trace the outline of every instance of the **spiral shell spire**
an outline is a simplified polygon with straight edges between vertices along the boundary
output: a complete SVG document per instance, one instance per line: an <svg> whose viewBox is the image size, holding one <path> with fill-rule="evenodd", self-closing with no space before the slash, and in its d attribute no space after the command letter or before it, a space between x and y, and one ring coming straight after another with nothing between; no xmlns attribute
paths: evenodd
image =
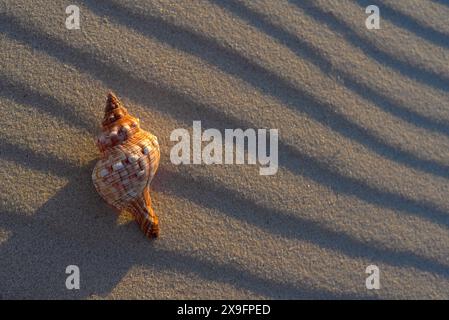
<svg viewBox="0 0 449 320"><path fill-rule="evenodd" d="M121 102L116 96L113 92L109 92L107 98L105 113L106 113L110 112L119 107L124 108L122 103Z"/></svg>

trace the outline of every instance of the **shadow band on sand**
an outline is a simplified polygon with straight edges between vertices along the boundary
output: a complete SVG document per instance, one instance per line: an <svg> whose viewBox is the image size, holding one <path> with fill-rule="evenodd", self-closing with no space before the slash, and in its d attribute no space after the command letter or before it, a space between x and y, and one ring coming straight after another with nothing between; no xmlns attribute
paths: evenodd
<svg viewBox="0 0 449 320"><path fill-rule="evenodd" d="M215 40L181 27L173 25L159 18L141 15L113 2L107 7L103 8L96 4L94 5L89 1L84 1L92 11L101 16L111 17L117 22L125 26L130 27L146 36L153 37L177 49L199 57L227 73L240 78L269 95L281 101L292 110L302 112L345 137L363 145L378 154L386 158L412 168L449 179L449 166L433 160L423 159L408 151L400 149L396 146L392 146L358 124L353 122L340 113L334 111L336 108L329 104L320 101L309 93L295 87L288 81L231 49L223 46Z"/></svg>
<svg viewBox="0 0 449 320"><path fill-rule="evenodd" d="M79 49L67 46L64 42L45 35L37 35L26 29L13 18L0 14L1 19L7 19L9 28L1 31L19 41L27 43L35 49L43 51L64 63L68 63L79 69L89 73L117 92L124 92L123 88L127 88L126 92L128 97L143 105L150 105L173 118L181 121L190 127L192 119L201 119L205 127L213 127L218 129L233 128L253 128L251 124L224 113L217 107L212 107L193 100L188 96L163 87L162 85L135 78L120 67L102 61ZM404 196L379 189L357 179L345 176L332 169L332 165L307 155L280 140L279 147L280 165L293 173L310 178L315 181L330 188L336 192L354 196L368 203L420 217L447 228L449 227L449 214L429 202L410 199ZM185 106L181 113L177 106Z"/></svg>
<svg viewBox="0 0 449 320"><path fill-rule="evenodd" d="M294 52L300 58L308 60L318 67L323 74L328 75L336 79L341 79L343 85L358 95L384 111L393 115L411 124L425 129L434 132L440 133L449 136L449 124L447 121L431 118L412 110L388 96L378 92L379 91L358 80L351 74L332 64L330 60L326 57L324 53L293 33L285 29L270 22L268 18L263 15L248 8L241 3L235 0L208 0L211 2L227 10L234 15L237 16L262 32L277 40Z"/></svg>
<svg viewBox="0 0 449 320"><path fill-rule="evenodd" d="M144 266L159 272L176 271L188 276L192 274L206 280L223 283L274 299L353 299L362 297L368 300L372 297L361 295L340 294L307 286L298 286L294 284L267 279L231 264L223 264L205 260L179 252L157 248L147 239L132 239L139 230L122 227L105 226L105 219L111 222L112 218L88 219L115 237L101 238L100 233L94 238L95 246L88 247L76 237L86 236L81 232L85 224L80 225L73 220L63 222L76 224L75 231L79 231L79 235L62 236L43 238L43 234L54 234L59 230L54 227L48 227L42 220L13 213L3 213L0 217L0 225L10 228L12 224L20 227L13 227L14 233L7 242L0 245L0 255L6 259L0 262L2 269L13 275L20 274L21 279L25 279L30 286L26 288L19 288L9 279L0 279L2 284L8 284L8 288L1 291L8 296L4 297L17 299L37 297L50 298L59 297L83 299L95 294L102 295L109 294L134 266ZM83 286L76 293L65 288L65 268L71 262L81 267ZM59 210L57 203L74 193L70 184L42 208L37 211L35 215L48 214L52 210ZM36 253L35 246L47 247L52 242L51 250ZM26 263L35 267L18 272L18 267ZM33 245L28 241L31 236L35 239ZM17 251L16 246L21 246L21 252ZM24 296L19 296L16 292L23 292ZM47 270L55 270L50 275ZM115 213L107 212L112 217ZM70 257L77 257L76 262ZM38 277L42 273L46 277Z"/></svg>
<svg viewBox="0 0 449 320"><path fill-rule="evenodd" d="M102 292L109 293L130 270L131 266L138 264L161 270L176 270L186 274L194 274L206 279L236 286L273 298L354 298L354 295L340 295L336 293L310 287L278 282L258 276L231 264L221 265L184 254L158 248L141 236L136 227L131 229L115 226L112 211L98 198L98 204L92 208L87 205L95 194L90 178L93 163L79 168L49 156L38 155L1 140L1 157L41 171L67 176L71 181L30 218L4 211L0 218L0 224L13 230L13 235L4 243L0 245L1 267L6 270L17 271L14 262L24 261L36 264L39 275L55 265L64 269L67 263L64 257L83 257L85 281ZM204 178L192 178L186 171L180 174L167 170L162 170L155 180L155 190L185 198L284 237L309 241L325 248L340 252L349 256L376 260L395 266L405 266L447 277L449 268L445 265L414 253L384 248L378 243L366 243L340 232L330 230L315 222L259 205L243 197L235 191L220 185L212 184ZM9 27L0 29L5 34L91 74L116 91L123 92L123 88L131 88L127 96L144 105L150 105L190 126L192 119L203 119L206 126L218 128L234 127L249 128L251 124L235 118L193 100L189 97L149 82L134 78L121 68L99 60L88 53L69 46L64 42L42 34L36 34L5 14L0 14L0 19L9 22ZM341 175L330 168L328 164L304 154L281 141L280 145L281 165L292 172L307 177L340 193L351 195L369 203L421 217L445 227L449 227L449 215L430 203L418 201L374 188L363 182ZM19 103L31 106L60 118L66 117L67 113L58 111L57 108L76 110L72 106L63 105L54 98L31 90L32 98L19 96L29 88L10 79L5 82L8 92L5 96ZM62 216L58 213L68 198L78 205L71 209L68 215ZM59 292L50 286L45 287L43 294L50 296L71 294L64 288ZM40 286L44 283L32 283L43 280L30 270L20 276L31 279L31 285ZM84 119L78 119L76 125L84 128L90 132L92 124ZM107 229L105 239L95 233L98 224ZM237 68L233 73L249 79L249 75ZM63 284L66 276L62 270L60 278L52 280ZM200 189L212 202L196 196ZM95 246L86 246L83 238L94 240ZM35 248L48 247L49 242L52 250L34 252ZM175 108L180 103L187 107L180 114ZM12 279L1 279L0 283L9 283L15 288ZM227 205L222 199L236 205L239 210ZM73 230L65 235L67 225L74 226ZM121 255L129 256L129 260L115 259ZM60 242L67 238L77 244ZM83 291L82 296L89 296L93 292ZM59 237L55 239L49 235L56 233ZM192 188L180 188L183 183ZM222 49L216 45L212 52ZM257 69L256 75L265 71ZM162 184L163 179L171 184ZM30 237L36 241L30 243Z"/></svg>
<svg viewBox="0 0 449 320"><path fill-rule="evenodd" d="M80 115L82 113L75 111L77 110L76 106L64 103L57 100L53 97L47 94L39 92L29 86L17 81L11 79L0 72L0 77L2 80L2 89L0 92L0 96L15 102L16 104L25 105L38 111L46 113L57 118L63 122L75 127L86 131L92 134L96 133L99 127L84 117Z"/></svg>
<svg viewBox="0 0 449 320"><path fill-rule="evenodd" d="M381 12L382 18L385 18L392 23L398 27L406 30L412 33L426 41L430 42L445 49L449 49L449 35L446 34L427 25L426 25L412 17L395 9L385 2L382 2L378 5ZM364 8L372 4L372 1L368 0L356 0L357 4Z"/></svg>
<svg viewBox="0 0 449 320"><path fill-rule="evenodd" d="M433 2L438 3L442 5L444 5L448 7L449 7L449 0L432 0Z"/></svg>
<svg viewBox="0 0 449 320"><path fill-rule="evenodd" d="M449 266L429 258L421 256L409 251L397 250L386 248L379 242L366 243L342 232L332 230L316 222L274 209L262 206L246 198L235 191L202 177L191 176L186 169L178 173L166 168L161 168L153 184L153 192L160 192L186 199L206 208L216 209L221 213L253 225L268 232L290 239L295 239L308 242L330 250L342 253L351 258L361 258L376 262L381 262L398 267L411 267L421 271L434 273L449 278ZM98 197L91 182L91 172L96 160L81 168L66 163L64 168L64 162L51 156L44 157L31 151L27 151L0 141L0 146L5 152L0 157L43 172L50 172L70 179L69 184L53 198L43 206L52 208L47 210L39 210L33 215L39 219L39 211L46 211L42 216L58 214L69 198L76 204L70 214L51 218L55 225L62 224L64 218L73 219L73 225L77 225L82 235L82 230L89 230L89 226L83 227L78 224L83 223L89 224L91 219L110 215L114 217L114 212ZM112 224L108 216L108 221L91 222L95 224ZM112 236L116 231L112 230L106 233ZM92 216L79 216L91 212ZM96 204L92 209L88 206L92 203ZM61 194L65 195L64 200Z"/></svg>
<svg viewBox="0 0 449 320"><path fill-rule="evenodd" d="M445 277L449 277L449 266L408 251L394 250L383 247L381 243L366 243L344 233L329 229L316 222L308 220L292 214L287 213L271 208L264 207L244 198L237 192L226 187L211 183L209 179L190 176L186 171L180 174L164 170L161 175L160 180L171 181L170 185L158 185L158 190L191 200L201 206L216 209L234 218L242 220L267 231L288 238L306 241L327 249L342 253L352 258L362 258L372 261L383 262L393 266L402 267L411 267L422 271L435 273ZM202 197L196 197L197 192L201 192ZM190 185L190 188L183 188L182 185Z"/></svg>
<svg viewBox="0 0 449 320"><path fill-rule="evenodd" d="M403 75L423 84L434 88L438 90L447 91L449 86L449 78L444 75L438 74L430 70L425 69L386 52L371 43L366 39L355 32L350 25L336 17L332 12L325 11L316 5L311 1L307 0L288 0L293 4L316 20L327 25L333 30L338 32L349 42L354 46L362 50L368 56L382 64L392 69L396 70Z"/></svg>
<svg viewBox="0 0 449 320"><path fill-rule="evenodd" d="M186 275L192 274L206 280L224 283L256 293L269 298L282 299L300 298L307 299L354 299L356 295L334 292L265 278L233 264L222 264L189 255L160 248L141 234L136 225L116 226L115 221L116 214L97 196L90 179L95 160L80 168L67 165L65 171L61 171L62 164L60 160L39 155L10 146L3 142L0 145L3 151L0 156L10 161L16 161L29 167L69 178L69 183L32 215L28 216L20 212L8 212L5 208L1 208L0 225L13 232L6 242L0 245L0 266L3 271L0 276L11 275L13 277L0 278L2 293L8 298L55 298L86 298L96 294L109 294L134 266L143 266L160 271L176 271ZM81 290L75 293L66 289L64 285L66 276L64 269L69 264L77 264L82 270L82 278L83 284ZM17 288L21 283L27 283L27 288ZM363 297L369 299L374 297L357 294L357 298ZM171 175L176 182L184 178ZM169 187L165 192L178 193ZM16 276L26 281L13 281ZM68 198L73 205L67 208ZM24 296L19 296L16 292L22 292ZM24 264L32 267L23 269ZM166 179L168 173L161 173ZM187 181L188 185L192 185L192 181Z"/></svg>

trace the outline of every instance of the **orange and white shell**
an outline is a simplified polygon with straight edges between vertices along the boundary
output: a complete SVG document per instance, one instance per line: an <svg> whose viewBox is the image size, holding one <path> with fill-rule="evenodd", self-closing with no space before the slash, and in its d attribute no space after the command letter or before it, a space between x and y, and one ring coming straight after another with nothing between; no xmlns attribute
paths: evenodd
<svg viewBox="0 0 449 320"><path fill-rule="evenodd" d="M119 211L126 210L132 213L146 236L155 237L159 234L158 219L152 210L149 186L157 170L160 159L160 152L157 137L140 128L139 120L128 113L126 109L113 93L109 93L102 126L102 131L97 140L97 144L102 156L93 170L92 177L96 190L107 203Z"/></svg>

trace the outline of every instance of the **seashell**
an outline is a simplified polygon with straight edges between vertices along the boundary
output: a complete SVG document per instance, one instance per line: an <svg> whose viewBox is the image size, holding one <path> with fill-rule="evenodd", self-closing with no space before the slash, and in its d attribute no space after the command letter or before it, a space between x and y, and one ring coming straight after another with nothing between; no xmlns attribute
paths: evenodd
<svg viewBox="0 0 449 320"><path fill-rule="evenodd" d="M158 141L156 137L140 128L139 119L132 116L113 93L108 94L104 118L102 122L102 130L97 140L97 145L101 153L101 158L97 163L92 174L92 179L97 191L106 202L120 212L124 210L131 212L145 235L150 238L158 237L159 231L158 218L152 209L149 188L151 182L158 167L160 159L160 153Z"/></svg>

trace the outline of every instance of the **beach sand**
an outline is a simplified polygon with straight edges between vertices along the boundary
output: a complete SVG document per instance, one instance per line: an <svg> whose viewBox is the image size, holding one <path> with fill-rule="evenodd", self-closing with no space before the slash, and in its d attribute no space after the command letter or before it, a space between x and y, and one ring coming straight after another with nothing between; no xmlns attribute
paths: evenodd
<svg viewBox="0 0 449 320"><path fill-rule="evenodd" d="M367 1L292 0L228 1L134 1L2 0L0 10L0 299L338 299L342 298L373 299L449 299L449 1L406 0L380 0L381 30L368 30L365 25ZM115 92L141 121L142 127L158 136L161 146L161 166L152 184L153 205L160 219L161 235L156 241L147 240L127 214L118 215L97 195L91 180L91 172L99 155L95 143L109 89ZM279 170L275 176L261 176L257 165L173 165L170 161L170 133L177 128L192 130L193 120L201 120L203 129L250 128L279 128ZM80 6L81 29L67 30L65 8L71 4ZM77 265L80 270L80 290L68 290L65 285L67 265ZM365 267L376 264L380 271L380 290L367 290Z"/></svg>

